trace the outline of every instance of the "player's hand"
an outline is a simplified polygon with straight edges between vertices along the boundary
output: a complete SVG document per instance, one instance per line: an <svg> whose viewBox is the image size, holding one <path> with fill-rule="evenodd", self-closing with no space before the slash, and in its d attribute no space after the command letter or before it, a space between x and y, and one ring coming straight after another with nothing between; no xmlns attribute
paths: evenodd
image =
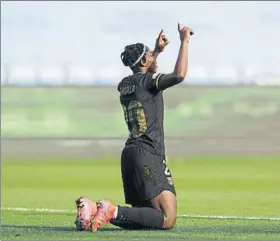
<svg viewBox="0 0 280 241"><path fill-rule="evenodd" d="M156 38L155 50L158 52L162 52L165 48L168 45L169 41L166 35L165 35L163 30L161 30L159 34L157 40Z"/></svg>
<svg viewBox="0 0 280 241"><path fill-rule="evenodd" d="M181 42L185 41L188 42L189 42L190 38L190 36L191 36L195 33L190 28L183 26L182 25L178 23L178 30L180 37Z"/></svg>

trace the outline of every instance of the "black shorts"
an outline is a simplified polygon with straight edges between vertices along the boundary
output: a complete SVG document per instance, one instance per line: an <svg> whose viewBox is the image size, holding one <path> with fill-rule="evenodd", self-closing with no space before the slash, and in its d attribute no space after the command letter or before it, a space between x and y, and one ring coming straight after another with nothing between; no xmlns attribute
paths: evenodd
<svg viewBox="0 0 280 241"><path fill-rule="evenodd" d="M169 190L176 195L174 184L172 182L172 176L170 171L167 165L164 157L154 154L150 152L146 149L142 147L138 146L128 146L123 149L121 159L121 167L123 184L125 199L126 204L130 204L133 206L141 206L149 200L155 197L165 190Z"/></svg>

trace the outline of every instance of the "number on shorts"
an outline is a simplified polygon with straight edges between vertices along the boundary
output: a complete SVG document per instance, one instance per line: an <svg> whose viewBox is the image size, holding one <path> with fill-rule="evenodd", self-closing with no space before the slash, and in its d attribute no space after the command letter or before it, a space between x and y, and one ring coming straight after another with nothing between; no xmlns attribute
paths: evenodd
<svg viewBox="0 0 280 241"><path fill-rule="evenodd" d="M166 160L163 160L163 163L165 167L164 169L164 173L167 179L169 184L172 185L173 185L172 177L171 172L168 166L167 165Z"/></svg>

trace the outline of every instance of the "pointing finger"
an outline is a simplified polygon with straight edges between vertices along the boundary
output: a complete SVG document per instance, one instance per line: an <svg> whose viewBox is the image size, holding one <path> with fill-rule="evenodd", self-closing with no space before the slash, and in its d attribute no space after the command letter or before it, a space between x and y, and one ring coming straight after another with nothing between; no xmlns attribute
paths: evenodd
<svg viewBox="0 0 280 241"><path fill-rule="evenodd" d="M164 30L162 29L159 34L158 38L160 38L162 35Z"/></svg>
<svg viewBox="0 0 280 241"><path fill-rule="evenodd" d="M178 30L180 33L181 29L181 25L182 24L178 23Z"/></svg>

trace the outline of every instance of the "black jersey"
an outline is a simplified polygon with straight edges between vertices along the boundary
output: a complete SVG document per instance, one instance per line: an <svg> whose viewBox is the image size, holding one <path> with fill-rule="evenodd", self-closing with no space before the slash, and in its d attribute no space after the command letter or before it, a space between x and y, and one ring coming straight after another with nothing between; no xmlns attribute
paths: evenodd
<svg viewBox="0 0 280 241"><path fill-rule="evenodd" d="M157 74L147 72L149 73L137 73L123 79L118 86L118 90L120 93L120 102L124 112L124 116L129 132L129 136L126 142L126 145L134 144L142 146L154 153L160 155L165 155L164 133L163 129L164 107L162 91L157 89L157 83L159 79L164 74Z"/></svg>

